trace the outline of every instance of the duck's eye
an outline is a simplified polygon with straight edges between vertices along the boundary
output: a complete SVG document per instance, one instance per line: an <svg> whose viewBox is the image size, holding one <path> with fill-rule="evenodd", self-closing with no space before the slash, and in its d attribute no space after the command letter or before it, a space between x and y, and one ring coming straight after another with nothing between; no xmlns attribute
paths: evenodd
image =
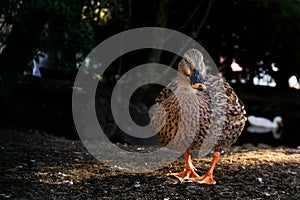
<svg viewBox="0 0 300 200"><path fill-rule="evenodd" d="M192 75L190 73L186 72L185 71L185 76L190 77Z"/></svg>
<svg viewBox="0 0 300 200"><path fill-rule="evenodd" d="M192 72L193 71L195 70L195 66L193 65L191 65Z"/></svg>

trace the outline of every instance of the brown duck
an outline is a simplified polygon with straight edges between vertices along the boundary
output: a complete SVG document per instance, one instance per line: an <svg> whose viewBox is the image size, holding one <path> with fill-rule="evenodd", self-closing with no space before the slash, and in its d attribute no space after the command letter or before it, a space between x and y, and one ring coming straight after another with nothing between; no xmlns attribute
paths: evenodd
<svg viewBox="0 0 300 200"><path fill-rule="evenodd" d="M220 151L230 146L234 143L243 130L246 120L244 106L230 85L217 76L207 75L206 76L202 53L195 49L187 50L178 66L178 77L165 88L161 92L156 99L151 116L151 124L158 140L161 144L169 149L185 152L186 169L182 172L169 174L176 176L181 182L186 181L190 181L208 184L215 184L216 182L213 178L213 171L220 155ZM214 148L213 159L211 165L207 173L200 177L196 172L191 160L190 153L193 150L197 150L204 155L208 154ZM206 83L202 86L203 90L197 90L200 83L191 84L191 77L197 69Z"/></svg>

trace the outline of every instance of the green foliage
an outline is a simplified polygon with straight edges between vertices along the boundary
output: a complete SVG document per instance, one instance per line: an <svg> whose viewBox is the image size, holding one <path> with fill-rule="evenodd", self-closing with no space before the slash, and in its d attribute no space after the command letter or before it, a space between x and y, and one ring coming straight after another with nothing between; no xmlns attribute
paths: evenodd
<svg viewBox="0 0 300 200"><path fill-rule="evenodd" d="M2 1L0 4L0 47L7 42L5 41L10 33L12 26L14 17L17 15L17 12L21 4L21 0L5 0L7 1Z"/></svg>
<svg viewBox="0 0 300 200"><path fill-rule="evenodd" d="M163 8L171 10L162 10L162 17L165 13L165 26L191 35L197 32L195 37L216 59L221 52L241 59L250 66L256 61L267 56L283 65L291 67L300 65L300 42L298 38L300 34L300 1L296 0L239 0L213 1L211 9L207 12L207 2L194 0L187 2L176 0L166 0ZM128 28L143 26L154 26L160 1L132 0L127 1L115 0L28 0L24 1L18 0L5 0L0 3L0 44L6 42L12 26L17 22L24 24L23 29L29 28L30 18L33 15L37 17L47 14L47 21L35 49L47 51L52 54L55 67L68 71L74 67L75 63L83 59L97 43L102 41L113 34ZM206 19L202 13L208 13L207 20L202 24L202 19ZM200 32L196 31L203 24L203 27Z"/></svg>
<svg viewBox="0 0 300 200"><path fill-rule="evenodd" d="M113 18L118 18L123 10L122 4L120 0L96 0L92 1L88 1L86 5L83 7L82 12L82 18L94 22L94 25L105 25Z"/></svg>
<svg viewBox="0 0 300 200"><path fill-rule="evenodd" d="M1 15L0 22L0 48L2 43L5 44L11 29L16 22L21 24L23 29L25 30L29 28L28 23L31 19L30 17L35 14L37 18L41 15L46 15L49 19L45 25L41 35L35 51L42 50L50 53L52 61L51 62L54 68L62 69L67 72L74 68L76 63L82 61L85 56L90 52L95 45L95 27L100 26L104 26L110 22L114 17L118 15L121 9L120 0L44 0L32 0L28 1L14 0L10 0L0 5L0 11Z"/></svg>
<svg viewBox="0 0 300 200"><path fill-rule="evenodd" d="M70 1L61 1L55 0L51 7L53 15L49 22L49 26L45 28L43 39L40 44L47 44L47 40L49 40L56 43L55 48L55 56L57 60L56 64L58 68L68 71L74 67L76 62L81 62L92 49L96 46L95 39L96 35L95 26L105 26L116 14L116 9L119 5L119 2L115 0L90 0L86 1L74 0L71 4ZM74 56L76 57L76 61L74 61Z"/></svg>
<svg viewBox="0 0 300 200"><path fill-rule="evenodd" d="M60 1L56 0L49 6L49 10L51 14L51 18L45 26L37 47L37 49L42 50L48 52L51 56L52 62L51 60L52 67L68 72L75 67L76 62L78 62L83 58L81 57L85 55L93 48L94 44L94 32L90 22L81 18L82 1L77 0L72 2L68 1ZM75 55L77 55L82 55L79 57Z"/></svg>

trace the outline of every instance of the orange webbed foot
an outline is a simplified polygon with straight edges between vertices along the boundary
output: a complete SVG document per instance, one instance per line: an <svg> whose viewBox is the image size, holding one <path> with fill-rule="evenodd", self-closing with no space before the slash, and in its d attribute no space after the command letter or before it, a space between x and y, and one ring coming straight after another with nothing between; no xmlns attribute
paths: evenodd
<svg viewBox="0 0 300 200"><path fill-rule="evenodd" d="M167 174L170 176L174 176L179 179L180 183L187 182L196 182L202 184L216 184L216 181L214 180L212 175L208 175L206 174L202 176L200 176L193 170L186 170L182 172Z"/></svg>
<svg viewBox="0 0 300 200"><path fill-rule="evenodd" d="M215 151L214 153L213 160L212 164L209 170L205 175L201 176L199 176L196 172L195 173L196 169L191 162L190 153L191 152L187 151L185 153L185 158L186 168L183 172L167 174L170 176L174 176L178 178L181 183L184 182L195 182L203 184L216 184L216 182L213 178L213 170L220 154L219 151Z"/></svg>
<svg viewBox="0 0 300 200"><path fill-rule="evenodd" d="M208 175L206 174L202 176L191 180L194 182L197 182L201 184L216 184L216 181L214 180L212 175Z"/></svg>
<svg viewBox="0 0 300 200"><path fill-rule="evenodd" d="M200 177L194 170L195 169L187 169L189 170L185 170L182 172L167 174L170 176L174 176L179 179L179 180L182 184L182 182L187 182L185 181L189 182Z"/></svg>

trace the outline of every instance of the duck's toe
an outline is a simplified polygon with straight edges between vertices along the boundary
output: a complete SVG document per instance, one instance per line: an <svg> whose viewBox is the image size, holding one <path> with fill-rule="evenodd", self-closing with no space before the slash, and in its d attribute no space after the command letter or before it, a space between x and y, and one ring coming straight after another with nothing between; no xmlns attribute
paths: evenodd
<svg viewBox="0 0 300 200"><path fill-rule="evenodd" d="M179 180L181 183L184 182L190 182L194 180L195 179L200 178L200 176L193 170L195 169L188 169L190 170L185 170L181 172L167 174L170 176L174 176L179 179Z"/></svg>

